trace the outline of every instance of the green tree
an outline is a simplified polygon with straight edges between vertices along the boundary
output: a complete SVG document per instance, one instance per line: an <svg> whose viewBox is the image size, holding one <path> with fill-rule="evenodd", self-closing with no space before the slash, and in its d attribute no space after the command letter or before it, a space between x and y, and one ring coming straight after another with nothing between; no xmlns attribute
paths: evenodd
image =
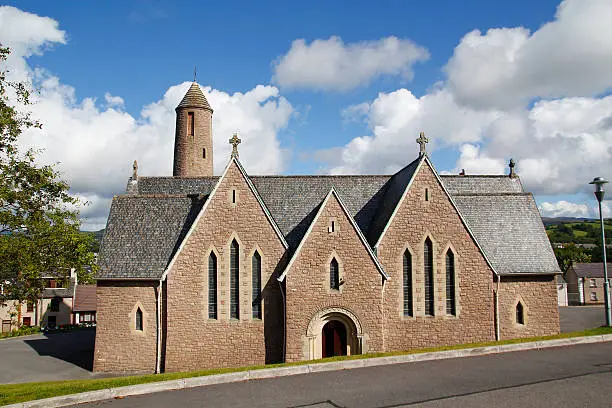
<svg viewBox="0 0 612 408"><path fill-rule="evenodd" d="M7 79L7 71L0 68L0 283L5 288L0 297L0 304L9 299L34 301L38 298L42 289L41 275L66 276L71 268L76 268L80 281L89 281L95 269L94 256L90 250L92 243L91 236L80 232L80 225L77 208L80 202L69 193L69 185L61 179L53 165L39 165L36 161L37 150L22 151L18 143L20 135L29 128L43 128L41 124L26 113L31 93L29 86L21 82L12 82ZM0 46L0 67L4 66L10 50Z"/></svg>
<svg viewBox="0 0 612 408"><path fill-rule="evenodd" d="M591 256L583 247L579 247L572 243L564 245L562 248L554 248L555 255L557 259L559 266L563 273L566 273L569 269L574 263L586 263L591 262Z"/></svg>

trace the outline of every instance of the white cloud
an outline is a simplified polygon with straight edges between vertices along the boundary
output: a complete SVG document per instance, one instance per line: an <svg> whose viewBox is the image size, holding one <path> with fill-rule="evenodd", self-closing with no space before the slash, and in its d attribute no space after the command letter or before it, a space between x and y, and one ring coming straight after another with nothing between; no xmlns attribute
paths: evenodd
<svg viewBox="0 0 612 408"><path fill-rule="evenodd" d="M12 54L6 66L10 71L10 79L16 80L31 79L41 91L33 96L34 104L28 107L34 117L44 124L42 130L30 129L22 135L21 142L24 147L44 148L39 160L45 163L59 163L59 169L71 186L71 191L90 203L83 211L86 229L103 228L112 196L124 192L134 158L138 160L141 175L172 175L172 170L175 118L174 110L190 85L186 82L169 88L161 99L144 107L136 118L123 110L123 98L106 93L105 104L100 104L92 97L77 100L75 89L62 83L58 77L41 68L30 69L25 58L33 52L40 52L51 43L64 43L64 35L53 20L21 12L17 9L2 7L0 11L0 30L4 29L7 17L11 26L22 27L18 36L0 37L14 50L23 50ZM240 146L241 159L248 172L268 174L283 171L287 153L282 151L276 133L287 125L293 111L292 105L272 86L257 86L247 92L230 94L207 87L202 90L214 110L213 127L214 160L216 174L221 171L229 158L229 138L234 131L240 130L243 142ZM29 35L25 32L31 28L39 33ZM29 24L32 19L41 19L37 24Z"/></svg>
<svg viewBox="0 0 612 408"><path fill-rule="evenodd" d="M391 173L415 159L419 148L415 141L420 131L424 131L430 142L427 147L428 151L434 151L436 147L482 141L482 135L489 123L499 116L498 111L481 112L463 108L455 103L453 95L444 89L438 89L417 99L409 90L403 88L389 93L380 93L374 101L349 107L343 113L344 119L363 120L367 123L372 134L355 138L342 148L342 153L329 162L330 172L337 174L364 173Z"/></svg>
<svg viewBox="0 0 612 408"><path fill-rule="evenodd" d="M587 205L585 204L574 203L563 200L556 202L543 202L538 207L542 216L545 217L565 217L588 218L592 216Z"/></svg>
<svg viewBox="0 0 612 408"><path fill-rule="evenodd" d="M377 77L385 75L394 76L400 76L407 81L413 78L412 66L417 62L424 61L430 57L427 50L406 39L399 39L393 36L374 41L366 41L346 44L338 37L333 36L326 40L318 39L309 44L303 39L293 41L291 48L285 55L280 56L274 64L274 72L273 81L282 87L293 88L311 88L329 90L345 91L368 83Z"/></svg>
<svg viewBox="0 0 612 408"><path fill-rule="evenodd" d="M553 98L571 96L594 96L612 87L612 36L610 24L612 20L612 2L608 0L566 0L559 5L555 18L532 33L523 27L490 29L484 35L476 29L464 36L447 65L448 85L459 101L481 109L490 107L505 108L520 106L534 98Z"/></svg>

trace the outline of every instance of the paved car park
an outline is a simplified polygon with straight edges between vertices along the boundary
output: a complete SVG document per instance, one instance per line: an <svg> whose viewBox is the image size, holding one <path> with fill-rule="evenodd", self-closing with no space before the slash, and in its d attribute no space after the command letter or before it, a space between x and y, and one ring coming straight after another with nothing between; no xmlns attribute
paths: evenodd
<svg viewBox="0 0 612 408"><path fill-rule="evenodd" d="M95 338L95 329L84 329L71 332L41 334L0 340L0 383L12 383L92 378L93 353Z"/></svg>

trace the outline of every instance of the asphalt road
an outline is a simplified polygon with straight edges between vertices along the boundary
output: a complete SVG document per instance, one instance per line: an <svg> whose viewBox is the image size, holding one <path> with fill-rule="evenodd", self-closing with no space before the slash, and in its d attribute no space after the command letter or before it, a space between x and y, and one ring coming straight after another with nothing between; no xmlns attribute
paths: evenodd
<svg viewBox="0 0 612 408"><path fill-rule="evenodd" d="M313 407L320 408L343 407L458 407L608 407L612 406L612 342L474 357L394 365L284 377L280 378L219 385L145 395L81 405L80 407L125 408L130 407L253 407Z"/></svg>

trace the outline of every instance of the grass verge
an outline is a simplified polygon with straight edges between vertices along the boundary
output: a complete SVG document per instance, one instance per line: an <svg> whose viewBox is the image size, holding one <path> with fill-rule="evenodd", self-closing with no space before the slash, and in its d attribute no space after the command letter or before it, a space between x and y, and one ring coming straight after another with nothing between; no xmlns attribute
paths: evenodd
<svg viewBox="0 0 612 408"><path fill-rule="evenodd" d="M13 384L0 385L0 405L6 405L21 402L102 389L186 378L276 367L289 366L337 361L401 355L481 347L510 344L585 336L612 334L612 327L601 327L582 331L548 336L506 340L426 348L416 350L380 353L375 353L347 356L339 356L320 360L291 363L205 370L201 371L170 373L120 377L86 380L74 380Z"/></svg>

